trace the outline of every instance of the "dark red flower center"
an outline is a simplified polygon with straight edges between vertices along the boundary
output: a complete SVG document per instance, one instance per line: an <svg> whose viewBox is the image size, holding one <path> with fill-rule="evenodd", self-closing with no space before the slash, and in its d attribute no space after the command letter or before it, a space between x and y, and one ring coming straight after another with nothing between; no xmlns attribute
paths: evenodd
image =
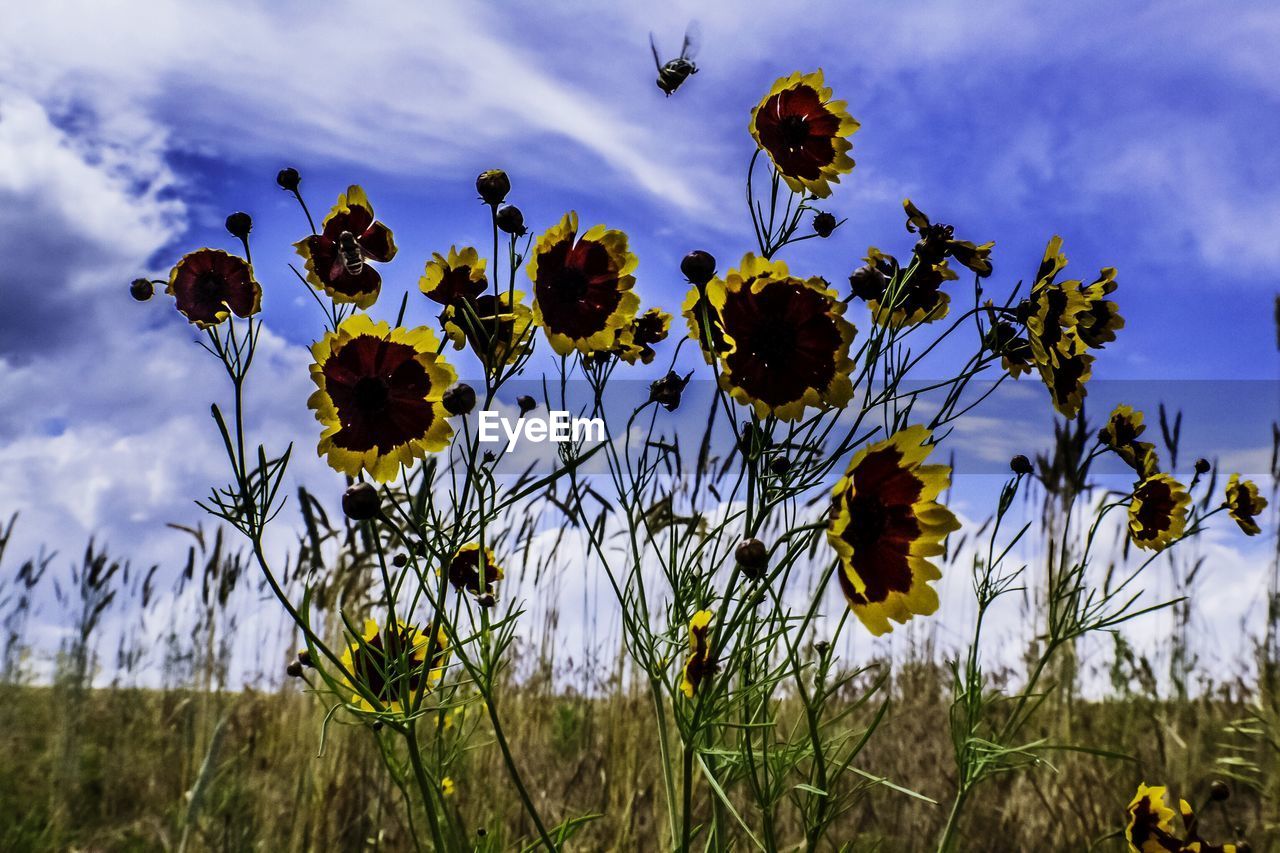
<svg viewBox="0 0 1280 853"><path fill-rule="evenodd" d="M620 303L619 272L608 250L603 244L593 241L580 241L575 245L567 239L547 249L538 258L539 272L534 287L546 327L551 332L578 339L585 338L604 329L609 317Z"/></svg>
<svg viewBox="0 0 1280 853"><path fill-rule="evenodd" d="M808 139L810 130L808 120L802 115L786 115L780 119L778 131L780 136L785 145L790 148L796 148L800 146Z"/></svg>
<svg viewBox="0 0 1280 853"><path fill-rule="evenodd" d="M336 446L361 453L376 448L383 453L425 435L436 418L432 403L424 399L432 390L430 378L412 346L369 335L360 335L343 344L324 364L325 387L337 410L341 428L333 439Z"/></svg>
<svg viewBox="0 0 1280 853"><path fill-rule="evenodd" d="M852 567L865 586L865 591L859 594L842 574L845 595L860 603L885 601L890 592L906 592L910 590L912 577L909 559L912 544L921 534L920 524L914 513L914 505L919 499L924 486L913 472L901 467L902 455L896 447L888 447L868 454L853 471L850 489L836 498L833 514L839 516L842 500L849 519L847 525L839 534L853 549Z"/></svg>
<svg viewBox="0 0 1280 853"><path fill-rule="evenodd" d="M371 414L381 412L389 399L389 390L386 384L382 379L374 377L364 377L357 382L353 389L352 395L355 405L365 412Z"/></svg>
<svg viewBox="0 0 1280 853"><path fill-rule="evenodd" d="M1172 490L1168 483L1158 480L1145 482L1137 491L1137 498L1141 501L1136 517L1140 528L1135 534L1135 538L1145 541L1156 539L1160 534L1171 527L1173 514L1176 504Z"/></svg>

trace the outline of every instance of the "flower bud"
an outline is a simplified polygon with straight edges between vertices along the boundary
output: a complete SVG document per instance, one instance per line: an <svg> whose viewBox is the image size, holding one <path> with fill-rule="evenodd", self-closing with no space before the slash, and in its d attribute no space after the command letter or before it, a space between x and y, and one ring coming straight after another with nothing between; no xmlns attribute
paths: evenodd
<svg viewBox="0 0 1280 853"><path fill-rule="evenodd" d="M279 171L276 177L276 182L282 189L292 192L297 192L300 185L300 174L296 169L289 167Z"/></svg>
<svg viewBox="0 0 1280 853"><path fill-rule="evenodd" d="M770 470L775 474L780 476L785 474L791 469L792 465L791 461L786 456L776 456L770 463Z"/></svg>
<svg viewBox="0 0 1280 853"><path fill-rule="evenodd" d="M689 382L692 372L682 377L673 371L669 371L667 375L651 384L649 400L662 406L668 411L674 411L680 404L683 391Z"/></svg>
<svg viewBox="0 0 1280 853"><path fill-rule="evenodd" d="M537 402L531 395L522 395L517 398L518 405L522 415L527 414L537 408Z"/></svg>
<svg viewBox="0 0 1280 853"><path fill-rule="evenodd" d="M302 666L310 668L314 668L314 663L310 651L305 648L298 651L297 659Z"/></svg>
<svg viewBox="0 0 1280 853"><path fill-rule="evenodd" d="M1227 800L1231 793L1228 785L1220 780L1214 780L1210 786L1210 797L1212 801L1221 802Z"/></svg>
<svg viewBox="0 0 1280 853"><path fill-rule="evenodd" d="M478 606L485 608L493 608L496 604L496 597L491 593L483 593L475 599Z"/></svg>
<svg viewBox="0 0 1280 853"><path fill-rule="evenodd" d="M402 568L406 566L408 562L408 556L404 553L397 553L393 558L392 563L397 568Z"/></svg>
<svg viewBox="0 0 1280 853"><path fill-rule="evenodd" d="M154 286L151 281L143 278L139 278L132 281L130 285L130 295L137 301L141 302L149 300L154 295Z"/></svg>
<svg viewBox="0 0 1280 853"><path fill-rule="evenodd" d="M342 499L342 508L345 515L350 519L360 521L372 519L380 514L380 498L375 487L367 482L357 482L348 488L344 493Z"/></svg>
<svg viewBox="0 0 1280 853"><path fill-rule="evenodd" d="M522 213L518 207L508 204L504 204L496 209L496 221L499 229L508 234L520 236L525 234L526 230Z"/></svg>
<svg viewBox="0 0 1280 853"><path fill-rule="evenodd" d="M853 296L866 301L882 299L888 286L888 281L886 277L881 271L870 265L864 265L854 270L849 279Z"/></svg>
<svg viewBox="0 0 1280 853"><path fill-rule="evenodd" d="M225 227L230 234L242 240L246 240L252 228L252 220L249 214L241 211L230 214L225 221Z"/></svg>
<svg viewBox="0 0 1280 853"><path fill-rule="evenodd" d="M297 659L290 661L286 668L286 672L289 677L296 678L302 677L303 671L302 664Z"/></svg>
<svg viewBox="0 0 1280 853"><path fill-rule="evenodd" d="M1034 471L1031 463L1027 456L1020 454L1014 456L1010 461L1010 468L1015 474L1022 475L1030 475Z"/></svg>
<svg viewBox="0 0 1280 853"><path fill-rule="evenodd" d="M1208 473L1211 469L1211 464L1205 458L1200 458L1196 460L1194 468L1196 474L1201 476Z"/></svg>
<svg viewBox="0 0 1280 853"><path fill-rule="evenodd" d="M816 214L812 223L814 232L821 238L826 238L830 236L838 225L837 221L834 215L825 211Z"/></svg>
<svg viewBox="0 0 1280 853"><path fill-rule="evenodd" d="M510 180L504 171L494 169L482 172L476 179L476 188L482 201L495 208L504 201L511 188Z"/></svg>
<svg viewBox="0 0 1280 853"><path fill-rule="evenodd" d="M469 385L465 383L459 383L444 393L442 400L445 409L452 415L465 415L473 410L477 401L475 390Z"/></svg>
<svg viewBox="0 0 1280 853"><path fill-rule="evenodd" d="M696 250L687 254L683 259L680 266L682 272L691 283L697 286L703 286L715 276L716 260L711 254L701 250Z"/></svg>
<svg viewBox="0 0 1280 853"><path fill-rule="evenodd" d="M757 580L764 576L768 566L768 551L763 542L755 538L749 538L741 542L735 549L735 561L749 579Z"/></svg>

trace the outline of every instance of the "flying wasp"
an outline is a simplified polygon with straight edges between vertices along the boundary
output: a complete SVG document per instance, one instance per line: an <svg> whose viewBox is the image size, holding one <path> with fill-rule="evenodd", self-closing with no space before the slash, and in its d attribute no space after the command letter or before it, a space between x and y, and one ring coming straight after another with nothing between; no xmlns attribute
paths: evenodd
<svg viewBox="0 0 1280 853"><path fill-rule="evenodd" d="M362 273L364 266L363 253L354 235L348 231L343 231L339 236L337 246L343 266L349 275L358 276Z"/></svg>
<svg viewBox="0 0 1280 853"><path fill-rule="evenodd" d="M657 85L668 97L676 91L691 74L697 73L698 68L693 59L700 46L700 29L697 22L691 22L686 31L680 55L676 58L663 63L660 56L653 34L650 34L650 43L655 63L658 72Z"/></svg>

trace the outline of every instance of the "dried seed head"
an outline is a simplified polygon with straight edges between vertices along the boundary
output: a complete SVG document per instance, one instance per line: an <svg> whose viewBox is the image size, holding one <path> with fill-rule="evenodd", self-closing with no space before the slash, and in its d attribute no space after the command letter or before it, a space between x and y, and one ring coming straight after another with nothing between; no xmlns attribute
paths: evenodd
<svg viewBox="0 0 1280 853"><path fill-rule="evenodd" d="M526 230L522 213L518 207L508 204L504 204L496 209L496 221L499 229L508 234L520 236L525 234Z"/></svg>
<svg viewBox="0 0 1280 853"><path fill-rule="evenodd" d="M130 285L130 294L137 301L141 302L149 300L154 294L154 286L151 281L143 278L139 278L132 281Z"/></svg>
<svg viewBox="0 0 1280 853"><path fill-rule="evenodd" d="M225 227L230 234L242 240L246 240L252 228L252 219L249 214L241 211L230 214L225 221Z"/></svg>
<svg viewBox="0 0 1280 853"><path fill-rule="evenodd" d="M691 283L697 286L703 286L715 276L716 260L710 253L700 250L696 250L687 254L683 259L680 266L682 272Z"/></svg>
<svg viewBox="0 0 1280 853"><path fill-rule="evenodd" d="M750 579L757 580L763 577L768 566L768 550L762 541L755 538L749 538L741 542L735 550L735 559L745 575Z"/></svg>
<svg viewBox="0 0 1280 853"><path fill-rule="evenodd" d="M288 167L279 171L276 177L277 184L283 189L287 191L296 192L300 185L300 175L298 171L292 167Z"/></svg>
<svg viewBox="0 0 1280 853"><path fill-rule="evenodd" d="M288 664L286 668L286 672L289 677L296 678L302 677L303 670L302 665L299 661L295 659Z"/></svg>
<svg viewBox="0 0 1280 853"><path fill-rule="evenodd" d="M537 408L537 402L531 395L522 395L517 398L518 405L522 415L526 414Z"/></svg>
<svg viewBox="0 0 1280 853"><path fill-rule="evenodd" d="M442 400L444 407L451 415L465 415L473 410L477 401L475 389L465 383L459 383L444 393Z"/></svg>
<svg viewBox="0 0 1280 853"><path fill-rule="evenodd" d="M482 201L490 206L495 207L504 201L511 188L510 181L506 173L501 170L494 169L482 172L476 179L476 188Z"/></svg>
<svg viewBox="0 0 1280 853"><path fill-rule="evenodd" d="M815 233L822 238L826 238L830 236L838 225L837 221L834 215L828 212L824 211L815 215L812 225Z"/></svg>
<svg viewBox="0 0 1280 853"><path fill-rule="evenodd" d="M1022 475L1029 475L1034 471L1031 463L1027 456L1020 454L1014 456L1010 461L1010 468L1015 474Z"/></svg>
<svg viewBox="0 0 1280 853"><path fill-rule="evenodd" d="M342 499L343 512L347 517L358 521L369 520L380 514L380 498L375 487L367 482L358 482L349 487L344 493Z"/></svg>
<svg viewBox="0 0 1280 853"><path fill-rule="evenodd" d="M1194 469L1196 474L1201 476L1208 473L1211 469L1211 464L1205 458L1199 458L1195 463Z"/></svg>

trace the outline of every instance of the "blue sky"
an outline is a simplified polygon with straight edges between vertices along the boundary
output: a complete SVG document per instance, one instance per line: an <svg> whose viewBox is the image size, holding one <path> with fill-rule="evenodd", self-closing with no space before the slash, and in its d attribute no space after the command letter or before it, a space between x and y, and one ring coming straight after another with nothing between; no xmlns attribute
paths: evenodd
<svg viewBox="0 0 1280 853"><path fill-rule="evenodd" d="M1195 453L1231 455L1261 474L1277 397L1273 304L1280 265L1280 78L1274 72L1280 16L1268 3L915 3L637 4L362 4L324 9L295 0L273 4L49 3L7 16L0 47L0 285L10 305L0 316L0 511L23 508L19 542L78 542L94 531L152 560L186 544L159 524L200 519L189 501L222 475L204 408L221 381L179 317L160 301L138 306L127 299L126 283L140 272L161 278L181 252L205 244L232 247L221 220L237 208L254 214L256 262L271 332L260 369L271 392L254 424L271 441L309 432L305 349L319 326L314 306L285 266L306 223L272 178L282 164L299 167L313 212L321 216L348 182L361 183L401 244L400 258L386 268L385 312L415 281L429 252L484 239L487 224L471 183L481 168L504 167L531 228L542 230L567 210L627 231L639 260L638 289L646 303L676 309L684 292L677 261L690 248L707 248L727 267L752 246L740 185L752 148L747 113L777 75L820 66L863 127L853 140L857 167L831 197L828 208L849 221L828 241L807 241L786 256L793 269L841 283L869 245L907 253L900 202L907 196L969 240L996 240L994 291L1032 274L1049 235L1060 233L1077 278L1116 265L1127 328L1097 361L1097 380L1150 380L1134 392L1178 406L1181 380L1272 380L1232 386L1199 409L1233 413L1229 431L1188 412L1188 432L1204 436ZM701 71L669 100L655 87L647 34L672 52L692 16L702 24ZM428 322L432 312L421 298L411 300L410 320ZM298 464L300 479L328 477L318 461ZM999 417L982 428L1006 436Z"/></svg>

